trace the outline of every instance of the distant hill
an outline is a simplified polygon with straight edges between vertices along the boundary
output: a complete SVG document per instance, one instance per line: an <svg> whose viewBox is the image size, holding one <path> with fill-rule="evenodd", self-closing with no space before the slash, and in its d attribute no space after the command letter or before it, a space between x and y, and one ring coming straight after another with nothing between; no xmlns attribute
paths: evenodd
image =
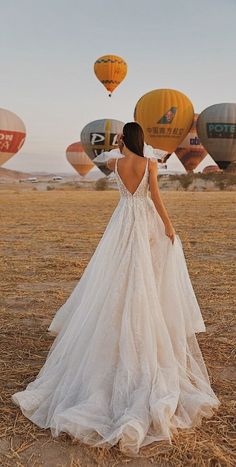
<svg viewBox="0 0 236 467"><path fill-rule="evenodd" d="M6 181L12 181L16 180L16 181L23 178L27 178L32 175L31 174L17 171L13 170L7 169L0 167L0 182L1 180Z"/></svg>

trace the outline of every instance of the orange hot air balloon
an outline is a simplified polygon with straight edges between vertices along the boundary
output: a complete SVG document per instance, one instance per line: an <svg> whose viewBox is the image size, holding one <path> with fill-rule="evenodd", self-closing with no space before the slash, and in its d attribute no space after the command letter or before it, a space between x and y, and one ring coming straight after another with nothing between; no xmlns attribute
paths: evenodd
<svg viewBox="0 0 236 467"><path fill-rule="evenodd" d="M17 153L22 146L25 140L26 134L26 129L24 124L22 120L14 113L8 110L0 108L0 166L4 164L8 160L15 154Z"/></svg>
<svg viewBox="0 0 236 467"><path fill-rule="evenodd" d="M112 92L115 90L118 85L122 82L125 77L127 73L127 65L125 61L121 57L113 55L106 55L99 58L95 61L94 67L94 71L96 75L99 80L105 87L110 93L109 96L111 97Z"/></svg>
<svg viewBox="0 0 236 467"><path fill-rule="evenodd" d="M196 129L196 123L198 118L198 114L195 114L194 117L191 129L179 146L175 151L176 154L184 166L187 172L192 172L199 164L203 160L207 154L207 152L201 143L198 137Z"/></svg>
<svg viewBox="0 0 236 467"><path fill-rule="evenodd" d="M164 150L170 153L174 152L188 133L191 127L194 115L194 111L193 106L189 98L182 93L178 91L170 89L158 89L149 92L140 98L136 105L134 113L134 119L143 127L146 143L156 148Z"/></svg>
<svg viewBox="0 0 236 467"><path fill-rule="evenodd" d="M66 150L66 156L68 161L73 167L81 176L85 176L94 166L94 164L87 155L84 150L80 142L76 142L68 146Z"/></svg>

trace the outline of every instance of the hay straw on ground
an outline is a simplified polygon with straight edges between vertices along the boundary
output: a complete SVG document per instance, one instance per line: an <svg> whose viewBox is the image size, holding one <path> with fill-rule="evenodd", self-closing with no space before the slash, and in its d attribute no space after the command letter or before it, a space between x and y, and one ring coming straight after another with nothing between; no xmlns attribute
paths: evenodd
<svg viewBox="0 0 236 467"><path fill-rule="evenodd" d="M233 193L166 193L164 197L178 232L182 240L192 280L208 331L197 336L209 373L212 386L222 403L217 412L211 419L203 419L202 424L188 431L183 430L173 437L172 446L165 442L155 443L142 449L139 457L134 459L121 454L117 445L111 449L91 448L71 439L65 433L56 439L52 438L49 430L42 430L26 419L10 399L11 394L24 388L38 373L44 362L53 339L46 331L54 313L64 301L81 275L100 238L117 200L117 192L64 192L8 194L2 193L2 214L4 218L0 234L1 259L0 281L2 286L0 320L0 362L1 366L0 379L1 390L0 395L1 414L0 425L0 453L4 467L13 466L64 466L69 467L93 466L146 465L183 467L188 466L236 466L233 438L235 431L235 335L236 327L232 293L234 285L233 268L234 230ZM55 452L54 464L48 459Z"/></svg>

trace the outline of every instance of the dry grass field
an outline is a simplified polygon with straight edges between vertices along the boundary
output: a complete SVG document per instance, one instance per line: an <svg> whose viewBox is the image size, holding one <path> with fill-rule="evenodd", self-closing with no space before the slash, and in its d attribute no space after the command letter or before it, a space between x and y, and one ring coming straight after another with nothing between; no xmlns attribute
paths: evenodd
<svg viewBox="0 0 236 467"><path fill-rule="evenodd" d="M68 296L79 279L100 238L118 200L118 193L114 191L78 191L18 192L5 188L1 190L0 262L1 304L0 316L1 344L0 401L1 405L0 444L1 461L3 466L55 467L104 466L164 466L169 467L206 466L211 467L236 465L236 460L233 456L233 444L235 404L235 371L233 365L235 357L235 336L236 326L233 299L235 252L235 192L164 192L163 196L177 231L182 240L190 274L208 331L197 336L209 373L213 389L221 401L221 406L212 419L204 419L200 427L175 435L172 446L163 442L150 445L142 449L139 458L124 457L115 446L110 450L87 447L78 442L73 442L65 433L56 439L52 438L49 430L41 430L24 417L10 399L11 394L24 388L37 374L44 362L53 338L46 330L55 312Z"/></svg>

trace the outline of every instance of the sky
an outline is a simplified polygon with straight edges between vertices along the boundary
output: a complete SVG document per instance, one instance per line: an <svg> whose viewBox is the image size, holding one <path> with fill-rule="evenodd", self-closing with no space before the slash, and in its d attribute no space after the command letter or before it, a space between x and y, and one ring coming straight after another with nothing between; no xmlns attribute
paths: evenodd
<svg viewBox="0 0 236 467"><path fill-rule="evenodd" d="M109 0L9 0L0 2L1 21L0 36L0 107L13 111L23 119L27 130L27 139L20 152L5 164L6 168L25 171L52 171L63 172L72 170L65 157L65 149L71 143L79 140L82 128L91 121L101 118L114 118L125 122L133 120L133 112L137 100L148 91L159 88L170 88L180 90L189 97L198 113L208 106L216 103L236 101L235 88L236 63L235 58L236 36L235 20L236 16L236 0L120 0L116 2ZM94 75L93 64L97 57L110 53L123 57L128 64L128 76L109 99L105 89Z"/></svg>

